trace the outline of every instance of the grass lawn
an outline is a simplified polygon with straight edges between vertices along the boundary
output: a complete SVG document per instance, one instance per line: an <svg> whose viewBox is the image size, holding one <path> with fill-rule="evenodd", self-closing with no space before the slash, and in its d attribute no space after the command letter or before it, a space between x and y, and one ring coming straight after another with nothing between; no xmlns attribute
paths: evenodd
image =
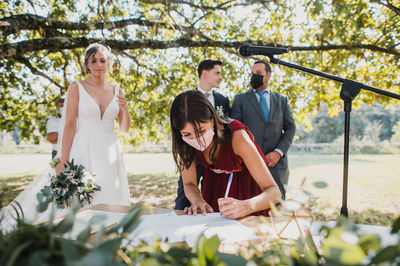
<svg viewBox="0 0 400 266"><path fill-rule="evenodd" d="M350 218L358 222L373 224L390 224L393 219L400 215L400 155L391 155L350 155L347 203ZM299 155L294 154L289 157L291 169L288 197L297 190L302 187L302 182L304 182L303 189L310 192L317 197L315 204L311 204L313 212L317 219L324 220L335 218L339 214L342 203L343 171L343 155L311 155L307 154ZM326 188L317 188L314 184L320 184L325 182Z"/></svg>
<svg viewBox="0 0 400 266"><path fill-rule="evenodd" d="M349 176L348 208L350 218L359 223L390 225L395 218L400 215L400 155L350 155ZM334 219L339 213L342 202L342 193L343 159L342 155L290 154L289 158L290 166L290 175L288 193L288 198L292 197L298 189L302 189L311 192L317 199L308 205L317 220L325 220ZM171 154L126 154L125 158L131 191L131 199L132 203L140 201L146 205L164 208L173 208L178 177L173 171L173 163ZM8 168L8 172L0 177L0 188L1 204L5 205L18 195L38 174L32 170L28 174L21 166L14 170L14 174ZM1 159L8 159L4 155L0 155Z"/></svg>

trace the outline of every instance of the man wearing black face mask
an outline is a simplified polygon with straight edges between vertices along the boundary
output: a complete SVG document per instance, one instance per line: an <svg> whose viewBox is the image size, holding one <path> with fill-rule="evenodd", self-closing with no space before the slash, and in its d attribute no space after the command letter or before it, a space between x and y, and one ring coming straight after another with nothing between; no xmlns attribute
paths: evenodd
<svg viewBox="0 0 400 266"><path fill-rule="evenodd" d="M296 127L292 111L287 96L272 91L268 88L271 75L271 68L266 61L256 61L252 68L252 74L250 84L252 88L246 92L235 96L231 108L231 118L239 120L248 127L254 136L256 141L262 149L265 155L270 171L281 191L284 200L287 187L289 174L287 154L294 137Z"/></svg>

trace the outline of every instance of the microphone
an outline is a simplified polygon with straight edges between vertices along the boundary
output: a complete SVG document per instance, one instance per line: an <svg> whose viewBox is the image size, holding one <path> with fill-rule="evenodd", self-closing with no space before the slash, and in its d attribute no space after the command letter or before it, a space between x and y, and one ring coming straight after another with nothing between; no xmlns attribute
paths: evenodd
<svg viewBox="0 0 400 266"><path fill-rule="evenodd" d="M258 55L262 55L271 56L271 55L287 53L289 49L285 48L267 47L258 46L254 46L244 45L239 48L239 54L242 56Z"/></svg>

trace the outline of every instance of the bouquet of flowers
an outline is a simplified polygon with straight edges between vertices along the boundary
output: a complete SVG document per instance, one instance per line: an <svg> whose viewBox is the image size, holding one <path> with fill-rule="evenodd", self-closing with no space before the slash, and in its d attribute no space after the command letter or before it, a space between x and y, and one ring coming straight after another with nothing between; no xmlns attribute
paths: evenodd
<svg viewBox="0 0 400 266"><path fill-rule="evenodd" d="M90 204L94 192L101 190L100 186L95 184L93 176L88 173L82 165L75 165L73 158L72 161L67 163L64 168L59 175L50 175L50 186L47 186L44 188L50 190L51 198L57 205L60 209L71 206L73 197L77 197L79 201L82 205L86 203ZM55 165L53 162L51 165Z"/></svg>

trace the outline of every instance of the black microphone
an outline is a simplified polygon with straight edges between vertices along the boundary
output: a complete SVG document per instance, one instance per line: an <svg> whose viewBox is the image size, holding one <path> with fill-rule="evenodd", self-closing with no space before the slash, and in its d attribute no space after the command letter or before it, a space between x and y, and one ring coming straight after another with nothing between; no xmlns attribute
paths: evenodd
<svg viewBox="0 0 400 266"><path fill-rule="evenodd" d="M239 54L242 56L259 55L263 55L270 56L276 54L281 54L289 52L287 48L265 47L259 46L251 46L245 45L239 48Z"/></svg>

